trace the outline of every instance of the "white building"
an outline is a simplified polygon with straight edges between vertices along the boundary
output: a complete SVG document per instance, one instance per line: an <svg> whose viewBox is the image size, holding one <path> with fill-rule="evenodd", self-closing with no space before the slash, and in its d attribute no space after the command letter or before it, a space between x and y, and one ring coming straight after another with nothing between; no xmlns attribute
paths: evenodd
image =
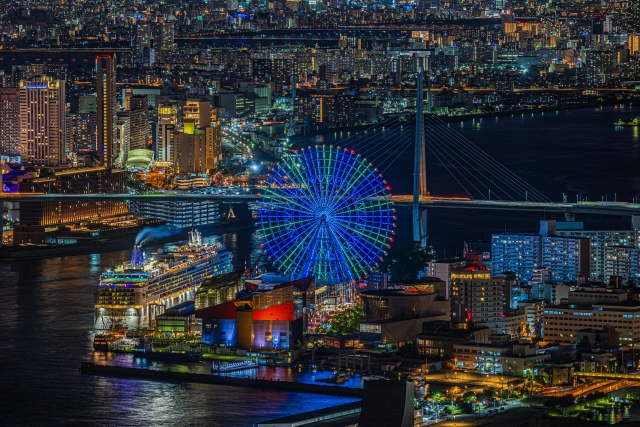
<svg viewBox="0 0 640 427"><path fill-rule="evenodd" d="M621 264L613 261L611 257L609 263L609 268L607 271L607 256L612 257L617 257L614 250L607 252L607 248L615 247L640 249L640 229L622 230L583 230L581 226L577 229L564 229L566 224L581 224L569 222L567 223L558 223L558 228L557 235L562 236L585 238L589 238L591 242L591 262L589 279L595 281L608 281L611 271L616 271L621 276L626 277L630 277L635 273L631 271L633 264L628 263L630 270L627 272L620 270Z"/></svg>
<svg viewBox="0 0 640 427"><path fill-rule="evenodd" d="M129 207L131 213L143 217L166 221L167 226L174 228L190 228L214 223L220 221L218 202L209 201L187 202L161 201L131 201Z"/></svg>
<svg viewBox="0 0 640 427"><path fill-rule="evenodd" d="M527 281L532 278L534 270L541 267L541 237L539 234L527 233L501 233L492 235L492 266L491 271L495 274L511 271L515 273L517 279L521 281Z"/></svg>

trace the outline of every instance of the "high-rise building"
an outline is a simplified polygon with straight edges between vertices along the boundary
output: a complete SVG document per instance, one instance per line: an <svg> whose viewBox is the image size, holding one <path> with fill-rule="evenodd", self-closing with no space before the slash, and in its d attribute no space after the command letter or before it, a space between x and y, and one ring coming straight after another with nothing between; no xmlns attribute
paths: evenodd
<svg viewBox="0 0 640 427"><path fill-rule="evenodd" d="M17 88L0 88L0 158L16 158L20 156L20 114L19 93Z"/></svg>
<svg viewBox="0 0 640 427"><path fill-rule="evenodd" d="M531 281L539 268L549 268L550 282L559 283L571 281L576 281L580 274L589 276L591 269L589 260L591 252L589 239L581 236L572 237L566 236L557 236L556 221L540 221L540 233L500 233L492 236L492 269L493 273L514 272L519 281Z"/></svg>
<svg viewBox="0 0 640 427"><path fill-rule="evenodd" d="M515 272L517 280L526 281L530 280L533 274L534 270L540 268L541 252L541 235L530 233L503 233L492 235L492 271L496 274L504 272Z"/></svg>
<svg viewBox="0 0 640 427"><path fill-rule="evenodd" d="M578 276L583 275L586 277L590 277L590 240L587 238L577 238L558 236L542 236L541 241L541 253L542 255L541 266L549 269L551 276L551 282L556 283L572 282L578 280Z"/></svg>
<svg viewBox="0 0 640 427"><path fill-rule="evenodd" d="M128 154L131 148L131 134L130 117L126 114L119 113L116 122L116 130L115 134L117 150L119 157L117 163L122 164L126 163Z"/></svg>
<svg viewBox="0 0 640 427"><path fill-rule="evenodd" d="M590 279L596 281L606 281L609 277L606 270L607 260L607 252L608 248L620 247L621 248L640 248L640 230L636 229L626 230L586 230L582 229L582 223L576 222L569 222L567 223L558 223L557 235L578 238L586 238L590 239L591 245L590 253L591 251ZM567 224L577 225L568 229ZM614 255L610 251L609 256ZM618 274L624 276L627 274Z"/></svg>
<svg viewBox="0 0 640 427"><path fill-rule="evenodd" d="M176 103L169 102L165 103L161 103L158 107L158 121L156 125L156 160L164 162L169 162L173 161L173 146L172 133L178 121L178 108Z"/></svg>
<svg viewBox="0 0 640 427"><path fill-rule="evenodd" d="M194 122L196 128L200 128L210 126L211 124L212 107L210 102L205 100L195 100L191 99L186 101L183 107L183 117L185 121L190 120Z"/></svg>
<svg viewBox="0 0 640 427"><path fill-rule="evenodd" d="M612 276L620 276L625 282L631 279L636 281L640 280L640 249L636 248L609 246L604 249L605 256L604 269L604 278L609 278Z"/></svg>
<svg viewBox="0 0 640 427"><path fill-rule="evenodd" d="M140 21L135 24L134 35L132 39L132 49L134 54L133 56L135 63L142 64L149 64L150 58L150 52L152 47L151 43L152 39L152 33L151 24Z"/></svg>
<svg viewBox="0 0 640 427"><path fill-rule="evenodd" d="M185 121L184 126L184 132L174 133L173 137L174 145L174 169L176 175L188 175L196 173L204 173L216 167L221 158L221 140L220 127L217 125L196 129L192 121Z"/></svg>
<svg viewBox="0 0 640 427"><path fill-rule="evenodd" d="M85 95L72 99L70 105L70 110L66 117L66 150L70 152L91 151L97 151L97 120L96 95Z"/></svg>
<svg viewBox="0 0 640 427"><path fill-rule="evenodd" d="M637 52L640 52L640 34L637 33L633 33L628 35L628 40L629 54L632 56L636 55ZM638 0L636 0L636 3L640 3Z"/></svg>
<svg viewBox="0 0 640 427"><path fill-rule="evenodd" d="M154 62L161 62L167 59L167 55L174 50L174 23L170 21L166 21L162 22L157 22L154 27Z"/></svg>
<svg viewBox="0 0 640 427"><path fill-rule="evenodd" d="M491 271L483 267L472 266L463 268L454 268L450 274L451 304L451 323L462 329L471 329L477 326L487 327L498 333L502 333L504 329L504 318L506 309L517 307L517 294L519 294L519 284L514 275L499 275L492 277Z"/></svg>
<svg viewBox="0 0 640 427"><path fill-rule="evenodd" d="M140 149L148 149L148 122L146 110L137 109L139 110L121 111L117 113L118 120L126 116L128 118L130 131L130 143L129 150ZM123 160L127 155L122 155Z"/></svg>
<svg viewBox="0 0 640 427"><path fill-rule="evenodd" d="M56 166L65 162L65 86L64 81L43 78L35 81L21 81L19 85L20 93L20 135L21 159L23 164L42 166Z"/></svg>
<svg viewBox="0 0 640 427"><path fill-rule="evenodd" d="M117 154L114 150L117 106L116 99L116 76L115 63L116 59L115 55L99 55L96 59L96 74L97 108L98 136L99 154L101 155L102 163L105 167L109 168L113 167L114 158Z"/></svg>

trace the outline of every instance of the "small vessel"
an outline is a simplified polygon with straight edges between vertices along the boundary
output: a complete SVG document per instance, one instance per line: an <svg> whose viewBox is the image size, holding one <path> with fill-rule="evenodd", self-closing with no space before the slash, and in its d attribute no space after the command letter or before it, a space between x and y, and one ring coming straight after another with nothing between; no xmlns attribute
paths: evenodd
<svg viewBox="0 0 640 427"><path fill-rule="evenodd" d="M117 334L109 332L104 333L95 334L93 343L94 351L101 352L108 352L112 348L117 345L121 337Z"/></svg>
<svg viewBox="0 0 640 427"><path fill-rule="evenodd" d="M616 127L635 126L640 126L640 117L636 117L636 118L629 120L625 120L619 119L610 126L612 126Z"/></svg>
<svg viewBox="0 0 640 427"><path fill-rule="evenodd" d="M109 319L110 324L108 328L105 322L105 318L102 319L102 332L95 333L93 343L94 351L103 352L107 352L115 347L119 346L126 337L126 334L128 327L121 322L122 320L117 312L113 312Z"/></svg>
<svg viewBox="0 0 640 427"><path fill-rule="evenodd" d="M323 382L335 384L342 384L346 382L349 378L346 374L342 373L336 373L335 375L331 377L321 378L315 379L315 382Z"/></svg>

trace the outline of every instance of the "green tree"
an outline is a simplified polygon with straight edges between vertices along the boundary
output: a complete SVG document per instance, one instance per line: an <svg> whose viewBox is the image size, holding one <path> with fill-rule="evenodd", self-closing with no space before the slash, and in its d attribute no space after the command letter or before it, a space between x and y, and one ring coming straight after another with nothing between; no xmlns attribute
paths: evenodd
<svg viewBox="0 0 640 427"><path fill-rule="evenodd" d="M429 253L429 248L422 248L419 242L411 242L401 246L394 246L389 250L389 254L381 264L381 270L389 273L394 280L410 280L417 279L419 273L430 260L435 257Z"/></svg>
<svg viewBox="0 0 640 427"><path fill-rule="evenodd" d="M349 308L342 312L335 315L324 325L320 329L323 333L342 334L358 333L359 329L359 324L365 320L364 312L362 305L356 305L356 306Z"/></svg>

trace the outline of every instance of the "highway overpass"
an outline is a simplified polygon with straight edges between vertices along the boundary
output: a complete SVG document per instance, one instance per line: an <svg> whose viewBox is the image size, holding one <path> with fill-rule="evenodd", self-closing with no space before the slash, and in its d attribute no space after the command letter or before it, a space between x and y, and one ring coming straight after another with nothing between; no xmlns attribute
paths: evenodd
<svg viewBox="0 0 640 427"><path fill-rule="evenodd" d="M619 216L630 216L640 214L640 203L610 202L590 202L584 201L573 203L500 201L476 200L465 198L421 197L420 204L425 208L471 209L542 212L549 212L585 214L597 214ZM94 201L200 201L211 200L234 203L247 202L256 202L259 198L258 194L227 195L195 194L167 192L168 193L140 194L15 194L0 193L0 201ZM389 198L397 207L410 206L412 202L412 195L394 195Z"/></svg>

